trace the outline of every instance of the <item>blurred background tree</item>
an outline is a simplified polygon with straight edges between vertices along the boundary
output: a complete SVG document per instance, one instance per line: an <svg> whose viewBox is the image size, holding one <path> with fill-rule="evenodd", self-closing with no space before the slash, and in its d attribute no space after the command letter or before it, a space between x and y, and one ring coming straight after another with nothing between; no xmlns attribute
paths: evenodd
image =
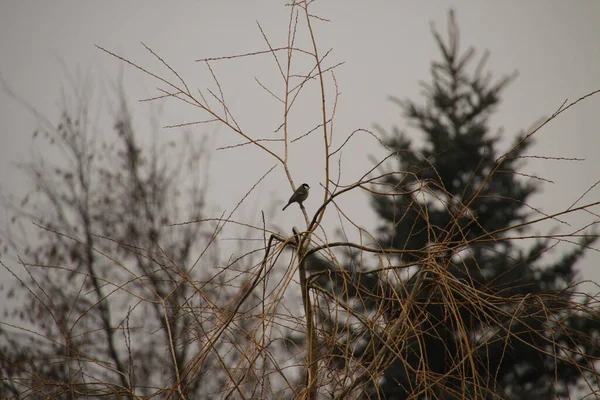
<svg viewBox="0 0 600 400"><path fill-rule="evenodd" d="M504 154L499 151L500 135L490 133L489 119L501 101L501 93L514 78L514 74L495 81L484 69L488 53L471 69L476 54L472 47L462 54L459 49L459 31L452 11L449 16L449 36L446 42L434 28L433 33L442 58L431 65L431 83L423 83L425 106L410 100L391 99L399 105L409 124L423 134L423 145L415 146L402 130L394 128L390 134L378 128L385 138L385 146L395 154L396 165L382 183L398 195L372 195L372 204L380 219L376 247L403 250L402 254L390 255L407 272L403 281L392 282L380 272L370 274L355 254L347 269L349 275L340 274L333 285L334 291L367 316L385 315L385 326L391 327L395 319L408 316L408 332L394 354L377 339L376 327L353 329L332 315L323 318L327 330L345 332L344 340L328 351L337 356L337 367L347 366L346 351L351 340L357 340L352 355L363 367L371 366L379 351L388 352L382 378L371 382L367 397L391 399L426 398L473 398L550 399L565 396L585 378L592 387L599 384L594 365L600 355L600 319L597 312L581 311L588 303L576 294L576 264L597 239L595 235L583 235L571 248L554 257L547 255L561 239L545 237L529 240L518 240L529 228L526 221L546 215L526 204L539 189L534 177L517 172L523 157L534 142L523 134L517 136L511 150ZM412 294L416 295L414 310L403 314ZM321 276L321 285L326 286L329 278ZM348 276L354 276L354 284L348 283Z"/></svg>
<svg viewBox="0 0 600 400"><path fill-rule="evenodd" d="M145 137L154 136L149 145L141 145L122 93L118 97L113 136L96 125L103 117L92 112L92 95L88 86L75 87L56 126L40 117L44 128L35 133L42 156L18 166L30 177L33 189L21 202L8 205L14 214L12 227L3 237L4 242L21 254L19 262L26 272L25 276L11 269L15 276L21 277L21 285L8 289L10 306L3 311L12 324L0 326L1 397L30 398L78 398L82 396L130 397L154 393L174 384L179 373L201 345L196 339L212 326L211 317L204 315L210 302L225 301L229 296L218 278L202 287L203 298L192 295L198 292L192 283L218 263L217 251L211 247L202 259L198 258L199 249L207 248L213 233L205 225L197 223L174 227L168 224L204 218L209 156L202 140L192 140L189 134L174 134L175 139L165 142L157 138L158 131L145 132ZM193 398L200 398L224 384L224 376L212 371L210 380L181 378L183 390ZM214 366L215 358L209 357L198 373L201 377ZM60 156L49 157L55 149ZM38 228L29 230L31 222Z"/></svg>

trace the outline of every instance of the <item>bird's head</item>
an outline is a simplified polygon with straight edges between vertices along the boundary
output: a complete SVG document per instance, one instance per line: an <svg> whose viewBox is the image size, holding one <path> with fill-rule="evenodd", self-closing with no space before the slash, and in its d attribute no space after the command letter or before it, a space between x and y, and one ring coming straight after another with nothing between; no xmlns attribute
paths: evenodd
<svg viewBox="0 0 600 400"><path fill-rule="evenodd" d="M308 184L304 183L301 185L304 189L308 190L309 188L310 190L310 186Z"/></svg>

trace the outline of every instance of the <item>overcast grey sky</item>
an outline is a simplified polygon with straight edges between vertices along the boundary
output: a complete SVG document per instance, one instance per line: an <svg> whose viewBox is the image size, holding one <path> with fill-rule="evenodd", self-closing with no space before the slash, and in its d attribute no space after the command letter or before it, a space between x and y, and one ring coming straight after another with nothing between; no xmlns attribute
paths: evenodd
<svg viewBox="0 0 600 400"><path fill-rule="evenodd" d="M520 76L505 92L504 101L492 121L496 128L503 127L508 140L543 116L552 114L565 99L573 100L600 87L600 0L580 0L575 2L535 0L521 1L318 1L311 11L332 22L315 24L321 54L333 47L328 64L345 61L336 74L341 93L334 130L339 143L356 128L372 128L374 122L386 128L404 125L397 107L386 99L388 95L419 100L419 80L429 80L429 63L439 56L429 28L431 20L445 34L448 8L455 8L463 46L472 45L482 53L486 48L492 52L487 68L497 77L518 69ZM156 95L155 82L96 49L97 44L161 73L168 72L142 48L140 41L148 45L179 71L193 88L211 86L204 67L195 59L251 52L267 49L256 22L260 22L274 47L285 45L289 10L282 1L151 1L5 0L0 3L0 73L14 91L55 122L60 112L60 89L66 82L61 62L72 72L79 69L94 76L99 86L115 81L123 70L126 90L136 121L146 121L152 110L135 100ZM530 153L536 155L585 158L585 163L532 160L524 171L556 182L545 185L543 194L535 197L532 205L549 213L567 208L600 177L599 134L600 96L595 96L567 112L536 135L537 143ZM270 136L280 121L281 107L255 83L254 76L277 87L278 73L271 56L212 63L238 120L256 136ZM256 150L213 151L211 194L214 209L232 209L239 199L274 162ZM3 193L23 193L26 188L11 164L31 157L31 134L38 124L25 109L2 91L0 95L0 187ZM307 205L314 208L322 197L322 164L305 162L312 153L310 141L297 143L289 163L296 183L309 182L314 189ZM345 162L347 183L372 165L366 156L380 152L374 140L358 139L349 147ZM259 193L250 198L247 211L264 208L275 199L282 203L290 194L284 175L280 169L265 182ZM313 98L300 102L292 121L298 127L294 135L301 135L316 119L318 102ZM175 104L166 106L160 122L165 125L200 119L190 110ZM240 141L228 132L203 126L192 129L195 134L212 133L215 147ZM590 254L582 265L586 278L600 281L597 254ZM272 225L300 224L300 213L273 214ZM367 204L366 196L349 197L347 205L359 210ZM600 200L600 188L594 188L580 204ZM369 213L358 214L358 222L372 228ZM575 222L585 224L585 215Z"/></svg>

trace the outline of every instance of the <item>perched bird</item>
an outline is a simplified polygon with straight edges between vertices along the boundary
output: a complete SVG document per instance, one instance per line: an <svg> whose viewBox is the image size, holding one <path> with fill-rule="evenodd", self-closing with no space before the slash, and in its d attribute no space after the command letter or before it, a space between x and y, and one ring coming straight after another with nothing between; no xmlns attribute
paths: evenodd
<svg viewBox="0 0 600 400"><path fill-rule="evenodd" d="M289 205L295 202L299 203L299 205L303 208L302 202L303 203L307 198L309 193L309 189L310 189L309 185L305 183L303 183L294 193L290 198L287 204L282 210L282 211L286 209Z"/></svg>

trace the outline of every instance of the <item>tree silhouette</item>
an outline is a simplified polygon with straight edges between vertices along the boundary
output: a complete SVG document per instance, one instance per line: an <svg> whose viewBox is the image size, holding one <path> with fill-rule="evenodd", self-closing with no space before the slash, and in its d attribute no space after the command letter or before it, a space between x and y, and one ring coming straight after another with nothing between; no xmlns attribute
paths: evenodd
<svg viewBox="0 0 600 400"><path fill-rule="evenodd" d="M386 369L379 388L384 399L408 399L424 386L423 375L429 374L435 382L423 393L434 393L442 398L551 398L567 395L571 387L583 377L596 380L593 364L600 354L597 337L600 332L598 313L580 312L574 287L577 275L575 265L596 238L594 234L582 237L575 248L564 253L553 262L543 257L558 241L548 237L527 241L510 239L527 232L529 218L545 217L526 204L539 189L534 178L518 173L519 163L533 142L530 136L518 135L512 149L502 155L498 150L500 137L490 134L489 118L500 103L502 91L515 75L495 81L484 70L487 52L471 73L469 69L475 56L473 47L461 54L459 50L459 33L454 17L450 12L448 42L433 30L442 58L431 66L432 82L423 86L427 104L393 99L401 108L409 123L424 135L424 145L416 146L398 128L388 135L385 144L395 152L398 168L404 175L389 175L384 182L402 195L392 196L373 195L372 204L381 219L378 240L382 247L403 250L402 254L395 256L401 263L416 265L417 270L406 284L394 289L399 293L411 293L416 284L418 310L411 315L414 331L403 344L399 357L393 357ZM388 319L399 313L408 295L389 301L386 311ZM433 261L424 259L423 250L438 247ZM428 187L427 196L413 189ZM363 287L373 286L373 282L363 281Z"/></svg>

